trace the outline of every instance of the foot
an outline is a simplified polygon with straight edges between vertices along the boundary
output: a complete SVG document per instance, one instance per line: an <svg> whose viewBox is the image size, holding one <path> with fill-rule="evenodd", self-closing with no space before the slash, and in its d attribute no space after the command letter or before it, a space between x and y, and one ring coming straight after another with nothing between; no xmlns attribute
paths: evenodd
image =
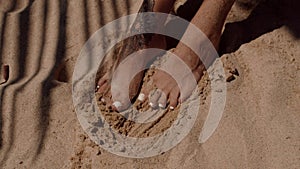
<svg viewBox="0 0 300 169"><path fill-rule="evenodd" d="M100 94L100 101L108 107L110 107L116 111L122 111L127 109L131 105L131 101L136 97L140 89L141 84L143 79L144 71L137 73L136 70L141 70L148 64L154 60L159 53L155 53L150 56L145 56L145 53L142 53L142 51L137 51L135 56L139 57L143 57L143 59L138 59L131 57L126 58L129 53L122 53L119 55L125 55L125 58L119 63L115 60L110 62L105 65L113 65L101 71L105 72L100 78L97 84L96 88L96 92ZM165 38L160 35L153 35L148 45L143 48L154 48L165 49L166 45ZM121 44L121 46L125 45L124 48L131 48L132 46L136 48L136 44L129 44L133 39L128 42ZM129 82L129 86L125 86L126 82Z"/></svg>
<svg viewBox="0 0 300 169"><path fill-rule="evenodd" d="M159 53L155 53L151 56L143 57L145 59L131 59L127 59L125 64L121 64L117 63L117 59L113 60L112 67L107 69L101 72L106 72L99 80L97 84L96 91L100 93L103 96L99 99L103 102L108 106L112 106L113 110L122 111L126 109L131 105L130 101L137 95L141 85L143 78L144 73L143 71L139 73L132 79L132 76L135 72L135 70L142 68L154 59ZM118 55L123 55L126 57L131 53L127 51L133 48L137 51L146 48L151 48L166 49L166 41L164 37L160 35L154 35L149 43L141 48L139 43L141 39L132 39L127 43L121 44L125 50L119 50L122 52L117 54ZM142 7L140 12L149 12L149 10L154 12L158 12L169 13L173 5L174 0L155 0L149 1L143 1ZM111 79L113 75L113 71L115 76L113 90L111 90ZM129 93L127 86L123 86L123 82L127 82L131 80L129 87ZM161 25L164 24L165 20L160 18L157 24ZM113 70L119 67L115 72ZM136 37L141 37L140 35ZM116 58L120 58L119 56Z"/></svg>
<svg viewBox="0 0 300 169"><path fill-rule="evenodd" d="M157 69L151 78L152 84L142 89L140 94L138 98L142 103L148 100L150 106L155 109L159 107L164 108L168 107L172 110L175 109L178 104L186 100L191 94L195 88L198 82L202 76L205 69L205 67L202 63L199 58L191 49L184 45L180 43L172 52L172 54L168 56L161 69Z"/></svg>
<svg viewBox="0 0 300 169"><path fill-rule="evenodd" d="M154 89L158 88L160 90L153 90L156 92L152 92L153 88L148 88L142 89L141 94L142 102L149 98L149 105L154 108L159 107L164 107L169 106L170 109L174 109L179 103L184 101L189 97L196 86L194 83L188 83L191 81L184 79L186 78L183 74L181 77L177 77L177 82L169 75L165 72L158 70L152 77L153 83ZM235 0L204 0L203 3L191 22L193 24L201 30L211 42L217 50L219 42L223 25L227 15L229 11ZM197 84L203 74L205 67L202 63L197 55L190 49L186 46L181 43L180 42L174 51L174 54L180 58L188 67L192 73ZM176 72L172 76L182 72L179 71L184 68L176 59L167 59L166 66L170 72ZM201 48L202 45L205 46L199 39L199 37L195 37L184 34L183 38L187 39L197 48ZM207 66L213 62L213 57L208 56L205 59L205 65ZM190 30L188 26L187 31ZM179 83L180 86L176 85Z"/></svg>

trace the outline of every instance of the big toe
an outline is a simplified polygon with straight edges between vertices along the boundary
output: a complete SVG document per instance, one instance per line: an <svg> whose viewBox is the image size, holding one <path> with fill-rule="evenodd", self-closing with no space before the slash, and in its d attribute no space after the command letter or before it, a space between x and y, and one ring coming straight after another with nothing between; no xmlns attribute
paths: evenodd
<svg viewBox="0 0 300 169"><path fill-rule="evenodd" d="M127 96L127 98L123 96L123 94L119 92L116 92L112 98L111 102L109 103L115 111L121 112L128 109L130 107L131 103L130 99Z"/></svg>

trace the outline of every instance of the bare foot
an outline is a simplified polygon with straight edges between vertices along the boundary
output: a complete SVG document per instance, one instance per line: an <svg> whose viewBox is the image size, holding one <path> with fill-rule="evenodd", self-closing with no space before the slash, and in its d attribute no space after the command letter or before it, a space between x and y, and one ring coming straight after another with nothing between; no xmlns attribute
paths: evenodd
<svg viewBox="0 0 300 169"><path fill-rule="evenodd" d="M120 53L115 53L114 59L110 60L112 67L108 67L101 72L103 72L98 82L95 90L103 96L99 99L103 102L108 106L111 106L114 110L121 111L126 109L131 105L130 101L137 95L141 85L143 79L144 71L139 73L132 79L131 75L135 74L135 70L140 70L143 68L156 57L159 53L155 53L151 56L143 57L143 59L124 59L129 55L140 50L148 48L166 49L166 42L164 37L160 35L153 35L150 39L143 35L136 35L123 42L117 50ZM160 12L169 13L173 5L174 0L154 0L147 0L142 2L143 3L139 12ZM127 80L131 80L129 87L129 89L123 85L124 81L129 81ZM114 82L113 90L111 90L111 80L114 75ZM121 61L126 60L126 65L119 65ZM160 21L164 24L164 20L160 18ZM134 24L139 25L138 21ZM112 92L114 92L113 95L114 97L112 99ZM129 90L129 93L125 92Z"/></svg>
<svg viewBox="0 0 300 169"><path fill-rule="evenodd" d="M184 76L177 78L177 82L169 75L167 73L160 70L157 70L155 74L152 77L153 83L153 87L160 90L155 90L154 94L149 92L153 91L153 88L148 88L142 89L141 93L139 98L144 98L139 100L143 102L147 99L149 100L149 105L153 108L159 107L164 108L168 105L170 109L174 109L179 103L184 101L190 96L196 85L186 80ZM204 33L214 46L217 50L220 39L221 32L224 22L229 11L234 1L235 0L204 0L204 2L191 22L200 29ZM205 67L202 63L197 55L190 49L186 46L181 43L180 42L174 51L174 54L180 58L189 68L193 75L197 83L202 76L205 69ZM183 68L183 66L180 66L174 59L166 60L166 65L171 72L175 72ZM198 37L192 37L188 39L195 45L201 48L202 42ZM185 34L183 38L189 37ZM180 86L177 85L179 79ZM208 65L205 63L206 67Z"/></svg>
<svg viewBox="0 0 300 169"><path fill-rule="evenodd" d="M140 89L141 84L144 76L144 71L140 72L133 77L132 76L136 73L135 70L143 70L144 67L155 59L156 56L161 53L153 53L153 55L148 55L146 56L139 51L138 50L145 48L153 48L166 49L165 37L158 35L153 35L151 40L148 45L143 47L139 47L136 51L138 56L144 59L136 59L131 57L125 58L132 53L122 53L125 57L119 62L115 60L112 67L104 69L104 73L99 80L96 87L96 92L100 93L101 95L100 101L104 103L108 106L111 106L114 110L118 111L122 111L126 109L130 106L131 102L130 101L134 99L137 95ZM130 45L130 42L126 42L120 45L125 48L133 48ZM129 87L123 84L128 80L131 80ZM113 86L112 86L112 77L113 79ZM137 44L131 44L135 46ZM132 40L127 41L133 41Z"/></svg>
<svg viewBox="0 0 300 169"><path fill-rule="evenodd" d="M171 52L175 55L167 57L169 58L163 63L166 68L163 69L177 75L176 82L173 77L166 72L161 70L156 70L152 77L152 86L150 87L143 88L139 96L139 101L144 102L148 98L149 105L153 108L164 108L168 106L172 111L180 103L186 100L191 94L195 88L197 83L202 76L205 69L205 67L202 63L199 58L191 49L181 43ZM193 77L192 77L195 82L190 80L191 77L185 75L191 72ZM181 61L175 59L176 55ZM186 66L182 66L182 61L183 61Z"/></svg>

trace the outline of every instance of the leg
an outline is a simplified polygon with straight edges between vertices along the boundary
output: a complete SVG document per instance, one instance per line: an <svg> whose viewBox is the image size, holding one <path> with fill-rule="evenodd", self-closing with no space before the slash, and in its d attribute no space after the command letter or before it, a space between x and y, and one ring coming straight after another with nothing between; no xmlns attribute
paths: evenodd
<svg viewBox="0 0 300 169"><path fill-rule="evenodd" d="M131 80L130 86L129 93L123 92L128 90L122 88L122 80L130 80L129 76L136 68L143 67L149 62L154 59L155 56L147 57L142 63L136 63L134 60L126 62L130 66L122 67L120 71L114 73L118 77L122 77L116 82L121 84L117 89L118 90L113 92L117 93L113 101L110 90L110 83L112 76L113 68L109 69L105 69L101 72L104 72L98 81L96 91L101 95L101 101L106 103L108 106L112 106L113 109L121 111L126 109L131 104L126 101L129 94L130 99L134 98L137 95L140 88L143 77L143 72L140 73ZM117 49L120 56L116 56L114 60L109 62L112 62L114 68L118 67L119 61L127 57L126 56L131 53L127 51L132 49L130 48L135 48L130 52L135 52L141 49L137 46L136 39L132 38L121 44L120 49ZM151 11L141 11L144 12L158 12L169 13L173 5L174 0L155 0L153 8ZM153 35L150 42L146 48L156 48L165 49L166 45L164 37L159 35ZM144 1L144 4L148 2Z"/></svg>
<svg viewBox="0 0 300 169"><path fill-rule="evenodd" d="M217 50L220 39L220 37L223 25L229 11L235 0L204 0L204 1L200 8L194 17L191 22L201 30L207 36ZM167 100L159 99L154 100L159 100L163 103L152 103L149 105L166 105L167 102L169 102L170 109L174 109L177 105L179 101L183 101L189 97L193 90L193 89L189 91L187 95L180 97L184 100L179 100L180 92L178 87L175 81L169 75L162 71L157 71L153 76L153 81L155 86L164 92L167 97ZM196 80L199 81L203 74L205 68L201 61L195 53L182 43L179 43L173 53L178 56L189 66L192 71L194 75ZM193 43L200 47L201 47L201 43L196 37L188 39ZM141 93L147 97L151 90L152 89L143 89ZM189 84L185 84L185 88L190 88ZM188 26L187 31L190 30ZM176 65L173 66L176 67Z"/></svg>

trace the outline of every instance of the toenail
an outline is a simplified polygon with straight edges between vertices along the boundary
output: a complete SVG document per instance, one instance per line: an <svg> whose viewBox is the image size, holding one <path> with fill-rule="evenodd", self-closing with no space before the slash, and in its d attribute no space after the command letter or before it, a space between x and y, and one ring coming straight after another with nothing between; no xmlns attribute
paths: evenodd
<svg viewBox="0 0 300 169"><path fill-rule="evenodd" d="M150 102L149 105L152 107L154 107L154 104Z"/></svg>
<svg viewBox="0 0 300 169"><path fill-rule="evenodd" d="M159 103L159 107L161 108L165 108L165 106L163 104Z"/></svg>
<svg viewBox="0 0 300 169"><path fill-rule="evenodd" d="M114 105L117 109L118 108L122 106L122 103L118 101L116 101L113 103L113 107Z"/></svg>
<svg viewBox="0 0 300 169"><path fill-rule="evenodd" d="M100 87L101 86L97 85L95 91L97 92Z"/></svg>
<svg viewBox="0 0 300 169"><path fill-rule="evenodd" d="M142 92L140 95L139 93L138 100L140 101L144 101L145 100L145 96Z"/></svg>
<svg viewBox="0 0 300 169"><path fill-rule="evenodd" d="M158 106L159 107L163 109L166 108L166 105L165 105L161 103L159 103Z"/></svg>
<svg viewBox="0 0 300 169"><path fill-rule="evenodd" d="M172 106L170 106L170 109L172 110L176 109Z"/></svg>

